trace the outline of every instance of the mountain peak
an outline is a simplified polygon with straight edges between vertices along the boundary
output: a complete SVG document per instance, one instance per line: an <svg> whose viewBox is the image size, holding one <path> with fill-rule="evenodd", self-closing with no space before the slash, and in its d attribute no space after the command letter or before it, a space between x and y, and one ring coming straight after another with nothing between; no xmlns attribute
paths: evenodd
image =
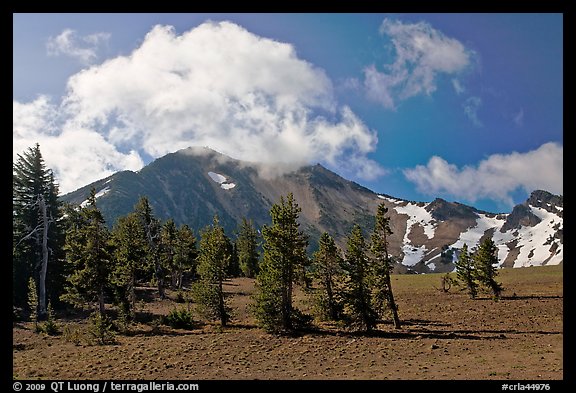
<svg viewBox="0 0 576 393"><path fill-rule="evenodd" d="M250 218L256 226L268 225L270 221L270 207L291 191L302 210L299 220L301 227L309 236L310 252L314 251L318 239L323 232L329 232L343 250L346 246L346 240L354 224L359 224L367 237L372 230L378 205L384 201L388 208L392 233L390 239L390 253L398 263L394 271L435 272L448 272L454 269L452 250L456 250L466 243L471 247L477 246L481 239L489 236L494 238L499 250L502 266L522 266L563 263L562 197L540 190L534 191L526 202L515 207L512 213L497 215L484 212L463 204L438 198L429 203L408 201L385 194L378 194L352 181L347 180L319 164L291 168L239 161L208 147L190 147L157 159L137 172L122 171L61 197L64 201L79 204L86 200L92 186L97 190L98 204L109 226L113 226L118 218L131 212L140 195L147 195L156 215L161 220L172 218L177 225L186 224L196 232L209 225L216 213L227 234L232 235L243 218ZM267 170L270 176L263 175Z"/></svg>
<svg viewBox="0 0 576 393"><path fill-rule="evenodd" d="M541 208L549 212L553 213L558 214L562 217L563 203L563 197L560 195L555 195L547 191L541 190L534 190L531 194L527 201L526 200L526 205Z"/></svg>
<svg viewBox="0 0 576 393"><path fill-rule="evenodd" d="M436 198L424 208L431 213L432 217L438 220L443 221L456 218L463 219L475 219L479 216L476 213L476 209L456 202L449 202L441 198Z"/></svg>

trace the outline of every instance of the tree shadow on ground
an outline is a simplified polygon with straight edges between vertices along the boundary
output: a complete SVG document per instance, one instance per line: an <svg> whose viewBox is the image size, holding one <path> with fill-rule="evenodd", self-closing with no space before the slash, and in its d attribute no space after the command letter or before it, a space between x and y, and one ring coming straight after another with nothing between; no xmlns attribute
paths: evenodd
<svg viewBox="0 0 576 393"><path fill-rule="evenodd" d="M502 300L517 300L536 299L540 300L543 299L563 299L563 296L559 295L511 295L509 296L503 296L499 299ZM481 299L484 300L486 299Z"/></svg>
<svg viewBox="0 0 576 393"><path fill-rule="evenodd" d="M385 331L377 329L369 331L331 331L312 328L301 332L301 333L322 336L335 336L355 338L360 337L373 337L391 339L422 339L426 338L439 339L457 339L476 340L499 339L503 339L506 337L501 335L489 336L485 336L469 333L459 333L452 331L436 331L423 329L412 331L407 331L402 329L391 331Z"/></svg>
<svg viewBox="0 0 576 393"><path fill-rule="evenodd" d="M438 321L429 320L421 319L408 319L400 321L403 326L409 325L407 326L419 326L423 325L432 326L451 326L451 324ZM385 320L381 320L377 323L382 324L389 325L393 325L393 321Z"/></svg>
<svg viewBox="0 0 576 393"><path fill-rule="evenodd" d="M534 299L538 300L547 299L563 299L563 295L508 295L506 296L501 296L498 300L494 300L494 298L490 296L486 296L476 297L473 301L492 301L496 302L500 301L519 300L523 300Z"/></svg>
<svg viewBox="0 0 576 393"><path fill-rule="evenodd" d="M130 327L126 332L122 333L123 336L133 337L136 336L152 337L157 336L184 336L205 334L204 328L205 324L202 322L196 322L192 329L185 329L175 328L165 325L156 325L152 326L146 325L139 325Z"/></svg>

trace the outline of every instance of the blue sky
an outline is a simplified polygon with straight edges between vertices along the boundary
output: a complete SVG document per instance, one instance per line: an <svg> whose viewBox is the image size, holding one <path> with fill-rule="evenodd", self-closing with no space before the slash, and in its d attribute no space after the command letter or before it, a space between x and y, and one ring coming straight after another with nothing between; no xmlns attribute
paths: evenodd
<svg viewBox="0 0 576 393"><path fill-rule="evenodd" d="M428 201L440 197L490 211L509 212L514 204L524 201L531 190L540 188L563 194L563 14L352 14L14 14L13 19L13 140L14 156L38 141L48 166L53 169L64 193L122 169L137 170L155 158L190 145L207 145L236 158L269 163L281 162L289 168L317 162L377 192L417 201Z"/></svg>

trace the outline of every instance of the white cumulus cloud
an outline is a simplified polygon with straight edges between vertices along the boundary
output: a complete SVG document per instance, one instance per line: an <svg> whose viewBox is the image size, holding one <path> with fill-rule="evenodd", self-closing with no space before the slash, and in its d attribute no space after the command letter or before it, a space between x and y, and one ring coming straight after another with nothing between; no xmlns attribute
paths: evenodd
<svg viewBox="0 0 576 393"><path fill-rule="evenodd" d="M421 94L431 95L437 88L437 78L439 74L456 75L460 73L470 66L474 52L468 49L456 39L448 37L425 22L407 23L386 18L380 28L380 33L390 38L395 54L395 59L392 63L383 65L383 70L379 71L374 64L364 69L364 86L369 97L378 102L388 109L395 109L397 102ZM463 89L458 80L453 79L453 85L458 93Z"/></svg>
<svg viewBox="0 0 576 393"><path fill-rule="evenodd" d="M403 170L406 178L416 184L420 191L429 195L448 194L473 202L482 198L488 198L503 202L510 206L513 206L512 192L520 188L529 193L536 189L542 189L557 194L563 194L563 146L559 144L550 142L542 145L537 149L523 153L515 152L508 154L494 154L483 160L476 166L467 166L460 168L437 156L432 157L426 165L419 165L414 168Z"/></svg>
<svg viewBox="0 0 576 393"><path fill-rule="evenodd" d="M46 47L48 55L53 56L65 55L77 59L83 64L89 64L95 61L98 56L97 52L100 46L108 41L111 35L105 32L100 32L84 36L79 36L76 31L69 29L65 29L60 34L55 37L50 37L46 43Z"/></svg>
<svg viewBox="0 0 576 393"><path fill-rule="evenodd" d="M76 128L59 116L59 108L52 103L48 97L41 96L31 102L25 103L13 102L13 161L17 160L19 154L38 143L46 165L53 170L60 187L60 192L65 193L109 175L117 171L126 169L137 170L143 166L143 162L136 150L123 153L99 134L90 129Z"/></svg>
<svg viewBox="0 0 576 393"><path fill-rule="evenodd" d="M293 45L257 36L230 22L208 22L179 35L169 26L156 26L146 36L140 46L127 56L120 56L83 70L69 78L66 96L54 109L61 115L61 131L54 139L73 138L67 143L69 160L80 154L85 161L93 160L95 165L103 170L132 169L143 163L140 157L143 153L155 158L188 146L208 146L234 158L254 162L283 164L289 168L320 161L356 176L371 179L383 174L385 170L367 156L375 150L378 141L376 131L370 129L346 106L340 106L335 100L332 83L323 70L299 58ZM67 178L60 182L67 191L88 183L69 171L70 167L62 164L60 175ZM73 144L94 144L95 148L88 151L88 147L73 149ZM45 137L45 131L35 128L36 137ZM35 103L22 104L15 102L14 106L29 106Z"/></svg>

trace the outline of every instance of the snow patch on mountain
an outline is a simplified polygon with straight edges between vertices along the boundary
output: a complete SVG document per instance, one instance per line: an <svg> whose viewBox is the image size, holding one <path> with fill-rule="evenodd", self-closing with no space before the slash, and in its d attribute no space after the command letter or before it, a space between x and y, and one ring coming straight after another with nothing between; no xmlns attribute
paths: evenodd
<svg viewBox="0 0 576 393"><path fill-rule="evenodd" d="M95 198L97 198L101 197L110 191L110 187L108 186L106 187L95 194Z"/></svg>
<svg viewBox="0 0 576 393"><path fill-rule="evenodd" d="M430 240L434 237L436 222L428 211L422 206L399 200L384 197L381 199L385 199L397 205L403 203L407 203L402 206L394 206L393 209L399 214L407 215L408 217L403 242L402 251L404 255L401 264L408 266L414 266L424 258L427 252L427 248L425 245L417 246L413 244L409 238L409 236L413 227L418 224L423 228L425 236Z"/></svg>
<svg viewBox="0 0 576 393"><path fill-rule="evenodd" d="M504 224L505 220L501 218L487 216L487 215L480 213L475 226L470 227L466 232L461 233L458 240L449 247L456 248L462 248L463 244L467 244L470 248L478 244L481 238L487 230L494 228L500 228Z"/></svg>
<svg viewBox="0 0 576 393"><path fill-rule="evenodd" d="M110 191L110 187L108 186L106 186L106 187L102 189L95 194L95 198L97 199L103 196ZM88 199L85 199L80 205L81 208L85 207L88 203Z"/></svg>
<svg viewBox="0 0 576 393"><path fill-rule="evenodd" d="M427 250L425 246L421 246L417 247L409 243L404 243L403 247L402 245L402 250L404 254L401 264L408 266L413 266L422 260L425 255Z"/></svg>
<svg viewBox="0 0 576 393"><path fill-rule="evenodd" d="M434 231L436 226L435 221L430 213L423 207L413 204L409 203L404 206L400 206L394 207L397 213L401 214L405 214L409 216L407 223L407 229L405 233L404 241L409 242L408 236L410 232L410 230L414 225L419 224L423 227L425 235L431 240L434 236Z"/></svg>
<svg viewBox="0 0 576 393"><path fill-rule="evenodd" d="M389 201L390 202L396 204L400 204L404 202L402 200L393 198L387 197L383 195L377 195L378 198Z"/></svg>
<svg viewBox="0 0 576 393"><path fill-rule="evenodd" d="M555 230L555 226L559 229L563 229L563 220L556 215L542 208L530 206L532 212L543 221L532 227L523 227L516 236L520 244L522 244L519 255L515 262L514 267L520 267L538 265L557 265L561 263L563 259L563 245L559 240L554 238ZM550 251L554 244L556 245L556 252L550 257Z"/></svg>
<svg viewBox="0 0 576 393"><path fill-rule="evenodd" d="M233 188L237 185L234 183L228 182L226 177L223 175L213 172L209 171L208 174L213 181L220 184L220 187L225 190L228 190Z"/></svg>
<svg viewBox="0 0 576 393"><path fill-rule="evenodd" d="M495 229L492 238L498 249L498 258L501 264L505 261L510 251L509 243L515 242L520 251L514 262L514 267L519 267L549 265L556 265L563 262L563 244L554 235L558 229L563 230L563 220L557 215L539 207L530 206L530 211L542 221L534 226L524 226L519 229L512 229L505 232L500 231L505 221L506 216L492 217L480 213L475 226L471 227L465 232L461 233L458 240L449 247L460 249L466 243L470 248L478 245L483 235L490 229ZM552 247L557 247L551 257Z"/></svg>
<svg viewBox="0 0 576 393"><path fill-rule="evenodd" d="M213 172L209 171L208 174L213 181L220 184L221 184L227 181L226 177L220 174Z"/></svg>

